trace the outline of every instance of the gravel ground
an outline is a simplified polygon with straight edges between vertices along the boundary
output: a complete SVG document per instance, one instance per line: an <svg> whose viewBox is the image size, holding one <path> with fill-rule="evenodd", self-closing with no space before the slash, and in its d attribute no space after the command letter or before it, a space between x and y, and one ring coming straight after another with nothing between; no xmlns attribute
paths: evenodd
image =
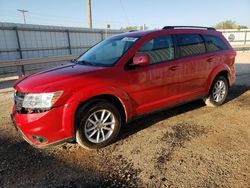
<svg viewBox="0 0 250 188"><path fill-rule="evenodd" d="M96 151L87 151L81 148L76 144L64 144L46 149L34 149L19 137L10 122L9 115L12 103L12 97L11 93L0 94L1 101L0 142L0 184L4 187L250 187L250 117L250 88L246 86L235 86L231 88L227 104L217 108L205 107L202 101L197 101L172 109L151 115L135 121L124 127L117 142L103 149Z"/></svg>
<svg viewBox="0 0 250 188"><path fill-rule="evenodd" d="M67 143L45 149L35 149L18 136L17 132L11 125L9 116L12 105L12 92L0 92L0 187L119 187L225 187L250 187L250 78L250 65L245 63L247 59L243 58L237 65L239 70L237 84L245 84L233 86L230 91L227 103L217 108L210 108L205 106L202 101L197 101L145 117L135 121L124 127L116 143L97 151L87 151L72 143Z"/></svg>

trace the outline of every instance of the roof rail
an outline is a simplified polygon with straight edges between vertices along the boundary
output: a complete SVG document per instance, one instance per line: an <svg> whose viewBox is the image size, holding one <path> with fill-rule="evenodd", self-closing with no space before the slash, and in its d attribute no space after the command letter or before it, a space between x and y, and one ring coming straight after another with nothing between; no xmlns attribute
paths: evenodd
<svg viewBox="0 0 250 188"><path fill-rule="evenodd" d="M174 29L189 28L203 29L210 30L217 30L215 28L211 27L196 26L165 26L161 29Z"/></svg>

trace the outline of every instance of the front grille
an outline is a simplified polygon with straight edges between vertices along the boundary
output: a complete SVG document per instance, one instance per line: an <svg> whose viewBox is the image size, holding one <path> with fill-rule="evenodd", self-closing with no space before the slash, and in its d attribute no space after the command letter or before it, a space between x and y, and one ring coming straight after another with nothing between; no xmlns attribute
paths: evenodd
<svg viewBox="0 0 250 188"><path fill-rule="evenodd" d="M20 92L16 90L15 89L15 94L14 92L15 96L22 98L24 98L25 94L25 93Z"/></svg>
<svg viewBox="0 0 250 188"><path fill-rule="evenodd" d="M14 101L17 112L21 112L23 104L23 102L25 94L20 92L16 90L15 89L14 96Z"/></svg>

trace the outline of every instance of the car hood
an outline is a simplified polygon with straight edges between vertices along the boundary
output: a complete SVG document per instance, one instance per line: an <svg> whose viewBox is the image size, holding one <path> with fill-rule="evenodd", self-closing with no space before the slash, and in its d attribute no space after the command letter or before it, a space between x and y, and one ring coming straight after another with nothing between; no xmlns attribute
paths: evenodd
<svg viewBox="0 0 250 188"><path fill-rule="evenodd" d="M70 63L72 64L69 64L57 67L47 70L43 71L23 77L18 80L14 83L13 87L18 90L25 93L32 92L36 93L37 92L47 92L45 91L55 90L55 88L59 89L70 80L83 78L83 77L99 70L107 68L108 67L101 67L82 65L76 64ZM74 86L75 84L77 82L74 82Z"/></svg>

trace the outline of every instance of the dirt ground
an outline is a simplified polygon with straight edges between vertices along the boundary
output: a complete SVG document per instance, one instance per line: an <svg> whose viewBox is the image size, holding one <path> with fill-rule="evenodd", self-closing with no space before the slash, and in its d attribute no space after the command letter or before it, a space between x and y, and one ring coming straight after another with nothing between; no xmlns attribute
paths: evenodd
<svg viewBox="0 0 250 188"><path fill-rule="evenodd" d="M72 143L67 143L45 149L35 149L18 136L16 131L11 125L9 116L12 105L12 92L0 92L0 187L119 187L234 187L250 187L250 69L249 58L242 58L237 61L238 69L242 69L237 74L237 85L232 87L226 104L217 108L206 107L202 101L197 101L145 117L129 124L124 127L116 143L97 151L87 151Z"/></svg>

